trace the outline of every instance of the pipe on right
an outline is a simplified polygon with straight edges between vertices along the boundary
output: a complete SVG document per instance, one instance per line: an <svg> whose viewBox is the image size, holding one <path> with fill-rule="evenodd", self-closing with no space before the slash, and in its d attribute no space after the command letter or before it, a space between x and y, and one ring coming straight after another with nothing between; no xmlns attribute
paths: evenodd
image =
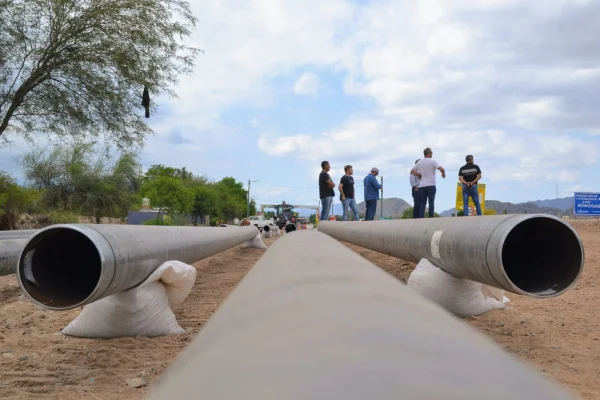
<svg viewBox="0 0 600 400"><path fill-rule="evenodd" d="M416 263L425 258L446 272L460 278L471 280L519 294L538 298L558 296L573 286L582 272L584 264L584 249L580 237L569 224L554 216L542 214L524 214L495 216L417 219L386 221L338 222L322 221L319 225L319 231L339 240Z"/></svg>
<svg viewBox="0 0 600 400"><path fill-rule="evenodd" d="M195 399L376 400L418 399L471 400L565 400L574 398L559 386L505 352L487 337L412 290L390 275L327 235L312 231L300 231L292 235L285 235L269 248L205 325L193 341L168 368L146 398L153 400L174 399Z"/></svg>

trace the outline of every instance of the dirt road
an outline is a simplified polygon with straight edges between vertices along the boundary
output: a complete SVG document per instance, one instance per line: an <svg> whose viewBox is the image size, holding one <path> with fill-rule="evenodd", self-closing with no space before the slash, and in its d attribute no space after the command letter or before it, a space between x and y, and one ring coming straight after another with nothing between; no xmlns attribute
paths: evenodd
<svg viewBox="0 0 600 400"><path fill-rule="evenodd" d="M190 296L176 313L179 323L186 331L184 335L156 338L132 338L105 340L80 339L63 336L57 332L75 318L79 311L55 312L40 309L24 299L14 277L0 277L0 399L140 399L149 390L148 386L181 352L229 293L245 275L262 254L261 250L236 248L195 264L199 271L196 284ZM489 335L508 351L521 358L535 368L554 378L584 399L600 399L600 318L596 315L600 305L597 289L600 285L600 221L574 221L574 225L583 238L586 252L586 269L576 288L556 299L538 300L512 295L509 309L470 319L469 323ZM414 265L397 259L347 244L352 249L401 280L405 282ZM126 382L132 378L142 378L148 385L137 388L132 387ZM266 239L268 245L275 239Z"/></svg>

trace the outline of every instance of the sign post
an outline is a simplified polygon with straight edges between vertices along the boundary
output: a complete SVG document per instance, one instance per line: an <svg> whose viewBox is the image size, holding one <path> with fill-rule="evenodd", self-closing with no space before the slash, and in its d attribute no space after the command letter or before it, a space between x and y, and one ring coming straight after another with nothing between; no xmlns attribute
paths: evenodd
<svg viewBox="0 0 600 400"><path fill-rule="evenodd" d="M468 210L465 211L463 210L462 183L457 183L456 196L456 206L455 204L456 214L459 211L464 211L465 217L466 216L472 216L476 215L476 211L475 204L470 196L469 199ZM479 199L482 215L485 211L485 200L486 184L478 184L478 189Z"/></svg>
<svg viewBox="0 0 600 400"><path fill-rule="evenodd" d="M577 191L574 195L574 215L589 216L600 216L600 193L581 192L577 193Z"/></svg>

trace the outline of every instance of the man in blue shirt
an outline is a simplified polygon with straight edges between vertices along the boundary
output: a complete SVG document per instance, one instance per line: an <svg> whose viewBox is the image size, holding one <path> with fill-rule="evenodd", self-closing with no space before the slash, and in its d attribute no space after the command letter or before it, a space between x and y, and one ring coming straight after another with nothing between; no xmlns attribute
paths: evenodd
<svg viewBox="0 0 600 400"><path fill-rule="evenodd" d="M366 205L366 213L365 220L370 221L374 220L377 204L378 199L379 201L379 190L381 190L381 186L375 177L378 176L379 172L378 168L374 167L371 170L370 174L367 175L364 180L364 197Z"/></svg>
<svg viewBox="0 0 600 400"><path fill-rule="evenodd" d="M409 178L413 200L413 219L419 218L421 199L419 191L419 178L411 173L409 173ZM415 165L421 160L419 159L415 161Z"/></svg>

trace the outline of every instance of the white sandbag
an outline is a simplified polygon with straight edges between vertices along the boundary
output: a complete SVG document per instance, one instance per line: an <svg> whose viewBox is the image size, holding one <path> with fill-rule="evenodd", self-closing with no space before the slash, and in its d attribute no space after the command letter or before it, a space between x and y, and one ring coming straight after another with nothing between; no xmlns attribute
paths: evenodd
<svg viewBox="0 0 600 400"><path fill-rule="evenodd" d="M116 294L102 299L86 306L76 319L60 332L66 335L89 338L111 338L131 336L142 336L151 337L184 333L184 330L180 327L172 310L181 304L189 294L194 284L196 276L196 269L190 265L177 261L166 261L140 285L126 292Z"/></svg>
<svg viewBox="0 0 600 400"><path fill-rule="evenodd" d="M482 284L482 294L487 297L491 297L504 303L507 303L511 301L504 295L504 290L497 288L485 285Z"/></svg>
<svg viewBox="0 0 600 400"><path fill-rule="evenodd" d="M495 309L504 309L506 307L502 301L492 297L484 295L482 286L486 286L480 283L458 278L445 272L425 259L422 259L411 274L408 280L407 284L425 297L445 308L458 317L463 318L480 315ZM491 293L491 290L485 289L486 293ZM494 294L499 295L496 291Z"/></svg>
<svg viewBox="0 0 600 400"><path fill-rule="evenodd" d="M270 238L271 236L271 231L265 231L263 230L261 234L262 236L262 238Z"/></svg>
<svg viewBox="0 0 600 400"><path fill-rule="evenodd" d="M242 244L241 247L244 248L250 248L267 249L267 247L264 243L261 236L261 235L260 231L255 238L247 241Z"/></svg>

